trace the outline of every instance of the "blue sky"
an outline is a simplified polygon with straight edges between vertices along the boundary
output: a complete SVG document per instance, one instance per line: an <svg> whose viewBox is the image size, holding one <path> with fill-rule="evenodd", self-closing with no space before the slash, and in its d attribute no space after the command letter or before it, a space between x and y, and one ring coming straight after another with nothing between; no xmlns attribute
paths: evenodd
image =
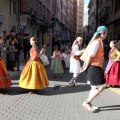
<svg viewBox="0 0 120 120"><path fill-rule="evenodd" d="M84 0L84 25L88 24L88 8L87 7L90 0Z"/></svg>
<svg viewBox="0 0 120 120"><path fill-rule="evenodd" d="M89 0L84 0L84 4L88 4L89 2Z"/></svg>
<svg viewBox="0 0 120 120"><path fill-rule="evenodd" d="M89 1L90 0L84 0L84 13L87 14L88 9L87 8Z"/></svg>

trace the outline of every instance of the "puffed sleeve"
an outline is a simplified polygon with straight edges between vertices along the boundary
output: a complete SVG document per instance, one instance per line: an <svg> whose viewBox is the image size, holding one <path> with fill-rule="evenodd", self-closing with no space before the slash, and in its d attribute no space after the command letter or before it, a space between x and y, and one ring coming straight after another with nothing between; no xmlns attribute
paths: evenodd
<svg viewBox="0 0 120 120"><path fill-rule="evenodd" d="M38 58L39 54L38 50L35 48L33 50L32 48L31 55L31 60L34 60Z"/></svg>
<svg viewBox="0 0 120 120"><path fill-rule="evenodd" d="M62 58L62 55L60 51L59 55L60 53L60 58Z"/></svg>
<svg viewBox="0 0 120 120"><path fill-rule="evenodd" d="M99 46L99 42L97 41L93 41L95 42L92 42L89 48L88 53L89 56L94 57L96 54L98 50Z"/></svg>
<svg viewBox="0 0 120 120"><path fill-rule="evenodd" d="M53 57L51 58L55 58L55 52L53 52Z"/></svg>
<svg viewBox="0 0 120 120"><path fill-rule="evenodd" d="M120 52L117 50L115 51L117 56L115 60L116 61L120 61Z"/></svg>
<svg viewBox="0 0 120 120"><path fill-rule="evenodd" d="M81 55L82 54L84 50L79 50L78 46L76 44L73 48L73 50L72 50L74 55L77 56Z"/></svg>

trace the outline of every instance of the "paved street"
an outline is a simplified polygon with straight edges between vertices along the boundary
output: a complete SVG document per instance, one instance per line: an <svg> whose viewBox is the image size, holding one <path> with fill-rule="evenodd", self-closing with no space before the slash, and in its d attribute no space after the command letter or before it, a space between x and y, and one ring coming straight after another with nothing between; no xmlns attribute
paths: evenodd
<svg viewBox="0 0 120 120"><path fill-rule="evenodd" d="M24 65L23 60L20 67L21 70L19 72L17 71L13 72L9 71L13 84L11 88L3 89L0 90L0 101L0 120L120 120L120 102L119 104L120 99L120 95L116 93L109 89L105 90L94 102L94 105L100 107L100 110L95 113L89 112L85 110L82 106L83 101L87 98L89 91L90 87L86 83L85 75L86 74L82 73L77 80L80 84L81 85L77 87L73 87L69 86L68 81L72 78L72 73L71 75L67 69L67 71L62 78L57 79L55 78L51 78L51 72L49 68L49 66L46 68L50 83L50 85L45 89L39 91L38 94L28 94L28 90L25 90L18 87L19 78L22 68L23 70ZM54 90L56 89L53 89L54 84L58 84L61 85L60 89ZM22 57L21 55L21 59L22 61Z"/></svg>

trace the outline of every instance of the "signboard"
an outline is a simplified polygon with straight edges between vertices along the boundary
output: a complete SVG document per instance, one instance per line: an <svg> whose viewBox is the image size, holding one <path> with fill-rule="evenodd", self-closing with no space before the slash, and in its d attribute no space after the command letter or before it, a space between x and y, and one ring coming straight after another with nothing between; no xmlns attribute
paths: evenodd
<svg viewBox="0 0 120 120"><path fill-rule="evenodd" d="M49 45L50 41L51 35L50 33L44 33L43 37L44 41L45 46L46 45Z"/></svg>
<svg viewBox="0 0 120 120"><path fill-rule="evenodd" d="M0 23L3 23L4 19L4 17L0 15Z"/></svg>
<svg viewBox="0 0 120 120"><path fill-rule="evenodd" d="M27 20L26 16L20 16L20 25L22 26L26 26L27 24Z"/></svg>

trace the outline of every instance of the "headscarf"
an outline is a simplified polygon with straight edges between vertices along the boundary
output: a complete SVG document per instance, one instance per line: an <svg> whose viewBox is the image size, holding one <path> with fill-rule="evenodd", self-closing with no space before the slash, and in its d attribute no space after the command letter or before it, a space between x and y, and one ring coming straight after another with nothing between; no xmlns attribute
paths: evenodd
<svg viewBox="0 0 120 120"><path fill-rule="evenodd" d="M100 34L103 33L107 33L108 31L107 27L103 26L99 26L97 29L97 30L94 34L90 42L89 43L89 44L94 40L99 37Z"/></svg>
<svg viewBox="0 0 120 120"><path fill-rule="evenodd" d="M75 41L73 42L72 47L78 42L81 41L83 41L82 37L77 37Z"/></svg>

